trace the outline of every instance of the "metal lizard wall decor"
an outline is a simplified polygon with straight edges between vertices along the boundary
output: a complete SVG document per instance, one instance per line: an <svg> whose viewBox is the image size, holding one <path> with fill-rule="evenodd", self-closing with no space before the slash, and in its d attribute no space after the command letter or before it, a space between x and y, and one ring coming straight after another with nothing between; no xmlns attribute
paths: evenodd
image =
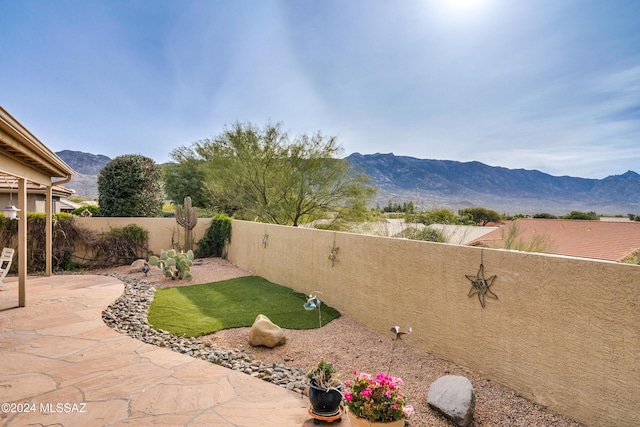
<svg viewBox="0 0 640 427"><path fill-rule="evenodd" d="M332 267L333 267L337 258L337 253L339 248L337 247L335 243L335 239L334 239L332 247L330 247L330 253L328 258L331 260Z"/></svg>
<svg viewBox="0 0 640 427"><path fill-rule="evenodd" d="M498 296L489 289L497 275L490 276L489 278L485 278L485 275L483 261L483 251L481 251L481 261L479 269L475 277L468 275L464 275L471 283L471 287L468 293L468 297L472 297L476 293L483 309L485 307L485 298L487 295L492 298L498 299Z"/></svg>

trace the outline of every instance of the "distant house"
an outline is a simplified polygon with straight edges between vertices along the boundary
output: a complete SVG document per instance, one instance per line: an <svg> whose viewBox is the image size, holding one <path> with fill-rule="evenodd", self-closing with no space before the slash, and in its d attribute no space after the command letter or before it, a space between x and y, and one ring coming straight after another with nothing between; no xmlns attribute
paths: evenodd
<svg viewBox="0 0 640 427"><path fill-rule="evenodd" d="M46 186L33 182L27 182L27 211L45 213L46 190ZM17 204L17 195L18 179L12 176L0 174L0 209L12 203ZM75 191L59 185L52 185L52 213L59 213L63 211L68 211L71 203L65 199L73 195Z"/></svg>
<svg viewBox="0 0 640 427"><path fill-rule="evenodd" d="M619 222L629 222L632 220L628 217L600 217L600 221Z"/></svg>
<svg viewBox="0 0 640 427"><path fill-rule="evenodd" d="M626 221L598 221L524 218L520 218L510 223L507 223L502 227L472 241L468 245L496 248L504 248L510 232L516 233L515 239L524 244L535 241L544 242L546 247L545 252L561 255L621 262L629 257L640 253L640 222Z"/></svg>

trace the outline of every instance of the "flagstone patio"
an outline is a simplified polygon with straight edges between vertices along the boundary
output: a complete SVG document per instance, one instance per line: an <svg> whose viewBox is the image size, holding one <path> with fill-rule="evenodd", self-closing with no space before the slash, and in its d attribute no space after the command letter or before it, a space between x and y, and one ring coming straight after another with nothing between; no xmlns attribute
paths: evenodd
<svg viewBox="0 0 640 427"><path fill-rule="evenodd" d="M47 425L74 426L176 425L201 426L312 426L314 421L307 415L308 399L296 393L236 371L139 341L110 329L102 321L101 312L123 292L123 283L110 276L86 275L65 275L49 277L30 277L27 281L27 307L18 308L17 278L4 279L10 291L0 291L0 423L4 426ZM345 417L340 425L346 427L350 424Z"/></svg>

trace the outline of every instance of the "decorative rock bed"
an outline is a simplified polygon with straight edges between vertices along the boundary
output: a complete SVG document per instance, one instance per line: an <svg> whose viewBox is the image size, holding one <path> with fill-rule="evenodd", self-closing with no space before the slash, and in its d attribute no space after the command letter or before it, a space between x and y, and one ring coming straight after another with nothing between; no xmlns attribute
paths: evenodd
<svg viewBox="0 0 640 427"><path fill-rule="evenodd" d="M110 274L123 282L125 289L122 295L112 304L103 310L102 317L105 324L119 332L124 333L143 342L165 348L194 357L206 360L226 368L232 369L275 384L279 386L302 394L306 387L306 372L301 369L292 369L283 364L265 364L254 358L250 351L234 349L230 350L217 348L201 342L196 338L179 337L166 331L153 329L148 323L147 318L148 310L155 294L155 287L152 283L130 276L115 274Z"/></svg>

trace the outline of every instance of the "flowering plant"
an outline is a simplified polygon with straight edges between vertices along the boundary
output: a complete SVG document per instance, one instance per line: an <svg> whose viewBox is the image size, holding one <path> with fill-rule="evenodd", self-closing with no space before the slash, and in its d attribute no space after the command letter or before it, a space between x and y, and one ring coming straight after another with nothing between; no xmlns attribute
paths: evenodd
<svg viewBox="0 0 640 427"><path fill-rule="evenodd" d="M413 407L407 404L406 396L401 392L400 387L403 383L402 379L390 376L382 372L378 373L375 378L366 373L358 373L354 371L354 380L345 382L346 389L344 395L349 411L357 417L367 419L372 422L390 422L408 418L414 413Z"/></svg>

